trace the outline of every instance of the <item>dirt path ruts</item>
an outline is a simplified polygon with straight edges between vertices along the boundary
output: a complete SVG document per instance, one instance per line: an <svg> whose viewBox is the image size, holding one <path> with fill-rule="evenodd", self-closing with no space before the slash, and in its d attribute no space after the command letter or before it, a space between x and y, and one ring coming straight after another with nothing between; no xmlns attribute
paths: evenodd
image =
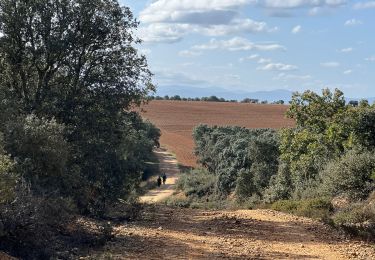
<svg viewBox="0 0 375 260"><path fill-rule="evenodd" d="M305 218L298 217L269 210L210 211L194 209L175 209L160 205L147 205L142 220L132 223L118 225L115 229L115 239L100 251L93 254L94 259L244 259L330 259L334 260L349 259L375 259L374 247L366 243L347 240L330 228L318 222Z"/></svg>
<svg viewBox="0 0 375 260"><path fill-rule="evenodd" d="M166 184L160 187L150 191L146 194L140 198L140 201L144 203L152 203L159 202L172 195L175 190L175 185L178 178L180 171L178 167L178 163L174 156L164 149L156 149L155 153L159 161L160 174L166 173L167 177Z"/></svg>
<svg viewBox="0 0 375 260"><path fill-rule="evenodd" d="M330 259L334 260L349 259L375 259L375 249L374 245L348 239L331 228L319 222L306 218L299 217L270 210L213 211L194 209L170 208L161 204L151 203L160 201L173 193L178 173L177 161L165 151L159 150L157 154L160 160L161 170L169 174L168 185L151 191L141 199L146 202L141 219L135 222L118 224L115 228L115 238L103 248L90 254L89 259Z"/></svg>

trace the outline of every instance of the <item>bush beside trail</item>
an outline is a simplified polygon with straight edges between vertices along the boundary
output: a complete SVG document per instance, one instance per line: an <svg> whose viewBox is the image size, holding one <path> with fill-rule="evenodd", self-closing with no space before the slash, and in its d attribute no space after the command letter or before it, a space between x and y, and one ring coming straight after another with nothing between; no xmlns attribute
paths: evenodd
<svg viewBox="0 0 375 260"><path fill-rule="evenodd" d="M194 136L199 163L212 175L216 178L213 192L208 192L210 196L226 200L233 198L243 205L264 206L300 215L318 218L367 238L373 238L373 202L368 202L375 189L375 134L374 130L375 114L375 107L363 102L357 106L346 104L342 92L338 90L333 91L323 90L322 96L310 91L295 93L287 113L288 117L296 120L296 127L277 131L265 129L252 130L236 127L197 126L194 131ZM335 208L333 201L343 198L347 202L340 208ZM194 198L184 186L180 186L188 198Z"/></svg>

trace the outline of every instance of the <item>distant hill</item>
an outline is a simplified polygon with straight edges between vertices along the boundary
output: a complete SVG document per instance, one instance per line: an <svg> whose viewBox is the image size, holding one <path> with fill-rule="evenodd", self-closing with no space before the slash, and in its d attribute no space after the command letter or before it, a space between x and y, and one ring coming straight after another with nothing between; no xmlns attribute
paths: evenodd
<svg viewBox="0 0 375 260"><path fill-rule="evenodd" d="M208 87L201 88L197 87L183 86L159 86L156 95L163 96L167 95L170 96L178 95L182 97L205 97L214 95L218 97L227 99L228 100L234 99L239 100L243 100L244 98L259 99L260 101L265 100L272 102L274 101L283 100L287 102L291 100L292 94L293 92L286 90L262 91L253 92L239 91L237 90L233 91L220 88Z"/></svg>
<svg viewBox="0 0 375 260"><path fill-rule="evenodd" d="M261 91L251 92L236 90L233 91L221 88L209 87L202 87L180 86L159 86L156 95L163 96L167 95L170 96L178 95L182 97L188 97L193 98L197 97L202 98L200 97L216 96L220 98L224 98L228 100L234 99L239 101L245 98L258 99L259 101L266 100L270 102L281 100L284 100L286 103L290 101L293 94L293 91L283 90L281 89L269 91ZM370 97L368 98L346 98L346 101L356 100L367 99L369 102L371 104L375 102L375 97Z"/></svg>

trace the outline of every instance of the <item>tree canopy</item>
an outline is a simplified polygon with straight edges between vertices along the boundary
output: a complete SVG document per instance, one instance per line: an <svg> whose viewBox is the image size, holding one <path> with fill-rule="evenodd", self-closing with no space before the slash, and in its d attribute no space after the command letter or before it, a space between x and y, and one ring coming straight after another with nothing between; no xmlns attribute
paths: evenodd
<svg viewBox="0 0 375 260"><path fill-rule="evenodd" d="M135 35L138 24L129 8L123 7L115 0L0 0L0 99L1 116L0 131L4 133L6 150L23 165L21 175L31 180L38 180L38 185L42 185L40 175L53 177L59 172L61 181L57 182L61 194L74 197L80 208L88 212L101 211L107 202L130 193L136 184L154 145L158 143L160 132L149 123L145 123L131 108L135 105L140 105L154 89L145 56L138 53L137 44L141 42ZM43 177L45 189L51 181ZM56 161L56 167L49 169L46 164L52 166ZM38 153L33 152L32 146L37 147Z"/></svg>

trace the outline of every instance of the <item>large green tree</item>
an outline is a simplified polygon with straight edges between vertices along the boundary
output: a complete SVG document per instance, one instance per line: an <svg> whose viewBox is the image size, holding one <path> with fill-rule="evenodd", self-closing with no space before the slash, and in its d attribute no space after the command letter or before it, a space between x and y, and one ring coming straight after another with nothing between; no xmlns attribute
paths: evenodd
<svg viewBox="0 0 375 260"><path fill-rule="evenodd" d="M160 133L148 125L144 125L141 119L129 110L135 105L141 104L149 92L154 90L151 81L151 75L145 57L137 52L136 46L140 42L134 35L138 25L129 8L120 6L117 0L0 0L0 96L1 120L0 127L3 131L7 140L11 140L7 121L13 121L31 114L43 120L55 120L59 124L64 125L64 139L69 145L70 151L65 170L76 176L76 186L71 190L77 190L75 197L81 207L92 211L103 208L107 201L128 193L137 182L144 161L156 142ZM22 151L22 157L29 157Z"/></svg>

